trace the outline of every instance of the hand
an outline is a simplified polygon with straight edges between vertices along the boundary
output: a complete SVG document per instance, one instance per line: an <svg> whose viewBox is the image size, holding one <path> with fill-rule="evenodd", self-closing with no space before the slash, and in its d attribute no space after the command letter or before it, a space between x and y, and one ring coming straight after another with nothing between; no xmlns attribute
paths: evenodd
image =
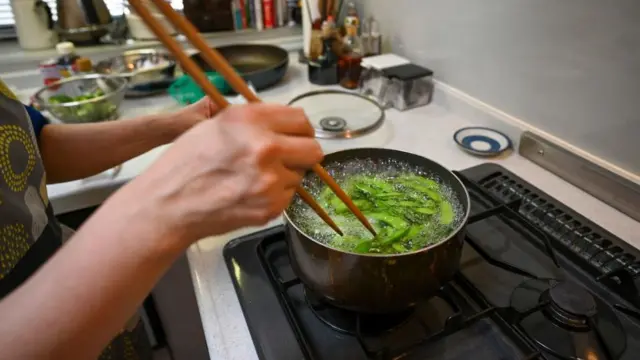
<svg viewBox="0 0 640 360"><path fill-rule="evenodd" d="M220 109L218 107L207 95L198 101L179 110L170 116L170 122L174 124L177 122L179 126L178 136L192 127L204 120L213 118Z"/></svg>
<svg viewBox="0 0 640 360"><path fill-rule="evenodd" d="M185 246L205 236L225 233L241 227L261 225L280 215L290 202L296 188L301 182L304 171L323 160L322 150L313 137L314 131L302 110L281 105L251 104L232 106L219 113L214 119L202 121L175 141L173 145L151 168L128 185L126 197L135 198L141 207L137 221L147 221L164 233L171 235L164 238L183 239Z"/></svg>

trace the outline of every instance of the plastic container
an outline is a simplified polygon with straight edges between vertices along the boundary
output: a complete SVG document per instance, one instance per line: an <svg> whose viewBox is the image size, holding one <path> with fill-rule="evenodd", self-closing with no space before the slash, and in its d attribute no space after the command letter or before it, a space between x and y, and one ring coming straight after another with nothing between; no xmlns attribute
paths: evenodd
<svg viewBox="0 0 640 360"><path fill-rule="evenodd" d="M189 75L184 75L175 80L169 88L168 91L171 96L182 105L188 105L196 102L206 95L204 92ZM206 74L210 82L224 95L230 94L232 90L230 86L221 75L216 72L207 72Z"/></svg>

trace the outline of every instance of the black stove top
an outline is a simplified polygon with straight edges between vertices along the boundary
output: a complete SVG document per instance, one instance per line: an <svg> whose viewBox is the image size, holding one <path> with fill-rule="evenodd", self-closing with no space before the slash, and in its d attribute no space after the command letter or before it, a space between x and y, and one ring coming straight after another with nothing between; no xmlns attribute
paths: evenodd
<svg viewBox="0 0 640 360"><path fill-rule="evenodd" d="M334 308L306 290L291 269L283 227L279 227L233 240L226 245L224 255L259 357L264 360L313 359L349 360L370 359L540 359L631 360L640 357L640 298L637 286L640 270L640 252L498 165L484 164L457 173L468 188L473 203L459 274L434 297L403 313L371 316Z"/></svg>

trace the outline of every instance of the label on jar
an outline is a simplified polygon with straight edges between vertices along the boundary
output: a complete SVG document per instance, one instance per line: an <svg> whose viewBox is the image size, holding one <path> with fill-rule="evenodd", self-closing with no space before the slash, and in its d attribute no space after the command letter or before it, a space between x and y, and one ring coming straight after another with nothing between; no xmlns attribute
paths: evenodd
<svg viewBox="0 0 640 360"><path fill-rule="evenodd" d="M40 63L39 68L43 81L44 85L49 85L54 82L60 80L61 76L56 61L52 59L53 60L48 60Z"/></svg>

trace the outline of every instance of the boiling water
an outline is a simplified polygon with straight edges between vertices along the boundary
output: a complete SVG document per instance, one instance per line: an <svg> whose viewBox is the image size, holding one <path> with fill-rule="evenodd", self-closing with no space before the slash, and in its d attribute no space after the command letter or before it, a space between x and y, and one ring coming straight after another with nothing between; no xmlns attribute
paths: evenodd
<svg viewBox="0 0 640 360"><path fill-rule="evenodd" d="M421 176L432 180L438 183L441 188L438 192L442 199L450 204L453 210L454 218L452 222L445 225L440 223L439 215L430 216L426 223L421 223L427 230L419 235L421 247L425 247L439 242L447 238L460 224L463 219L465 212L461 202L455 194L453 190L436 175L404 162L392 159L379 160L363 159L355 159L347 161L332 163L325 168L343 188L347 180L355 175L361 175L386 181L408 174ZM337 234L307 205L296 195L286 212L289 218L304 233L318 241L335 248L350 251L356 246L357 241L352 241L353 238L365 240L373 238L371 234L363 225L359 223L351 213L343 215L332 213L325 208L344 233L344 238ZM320 193L325 185L316 174L306 176L303 182L303 187L316 199L320 199ZM351 239L346 242L345 238Z"/></svg>

